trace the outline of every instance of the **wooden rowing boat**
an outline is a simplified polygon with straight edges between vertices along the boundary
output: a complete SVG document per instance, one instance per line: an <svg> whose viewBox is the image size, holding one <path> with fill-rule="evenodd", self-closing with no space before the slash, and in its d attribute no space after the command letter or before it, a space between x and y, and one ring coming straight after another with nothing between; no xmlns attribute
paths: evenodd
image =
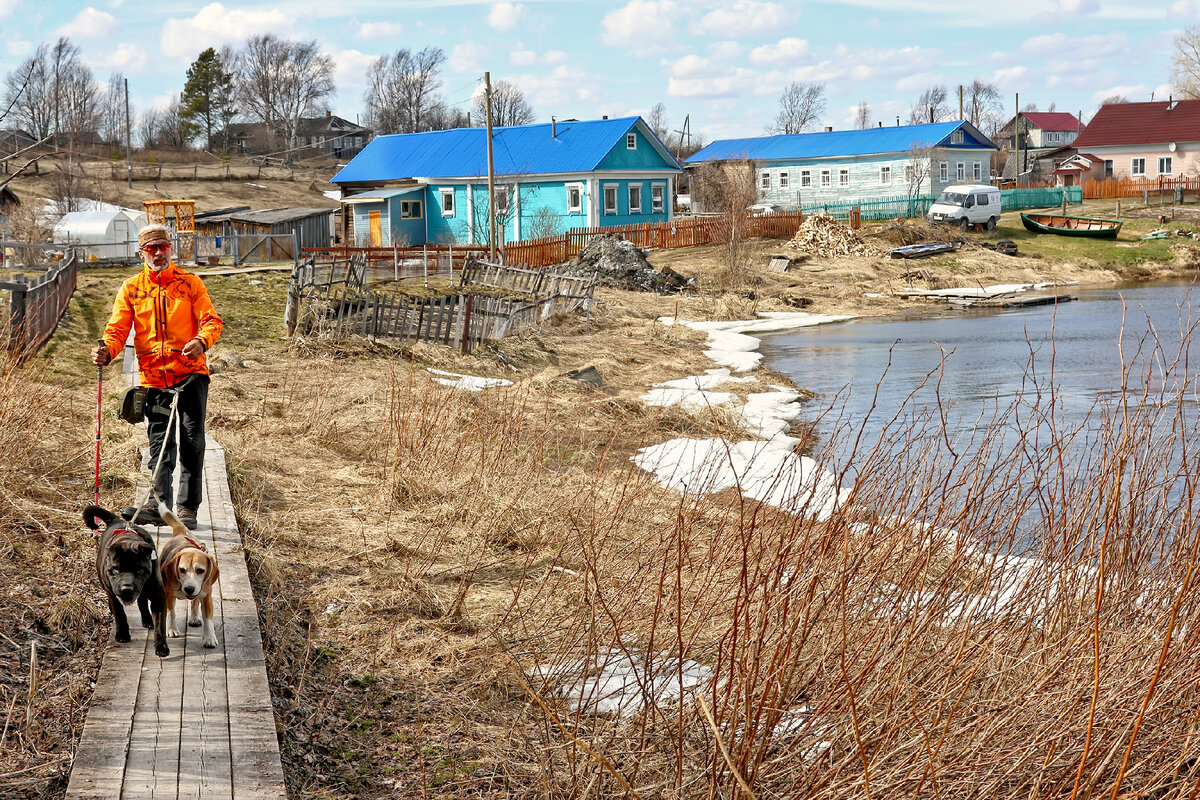
<svg viewBox="0 0 1200 800"><path fill-rule="evenodd" d="M1049 233L1068 236L1095 238L1115 238L1124 222L1117 220L1047 214L1032 214L1020 213L1022 223L1027 230L1038 233Z"/></svg>

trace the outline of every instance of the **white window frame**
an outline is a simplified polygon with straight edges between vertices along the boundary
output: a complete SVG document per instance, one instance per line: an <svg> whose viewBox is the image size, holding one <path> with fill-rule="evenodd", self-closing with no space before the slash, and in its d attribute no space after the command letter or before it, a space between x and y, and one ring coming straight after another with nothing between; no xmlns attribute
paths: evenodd
<svg viewBox="0 0 1200 800"><path fill-rule="evenodd" d="M828 168L824 168L820 170L820 188L828 188L832 187L832 171Z"/></svg>
<svg viewBox="0 0 1200 800"><path fill-rule="evenodd" d="M844 187L850 187L850 172L848 168L838 168L838 184L839 188Z"/></svg>
<svg viewBox="0 0 1200 800"><path fill-rule="evenodd" d="M495 186L496 198L496 206L495 210L497 214L503 214L507 212L509 208L509 190L507 186Z"/></svg>
<svg viewBox="0 0 1200 800"><path fill-rule="evenodd" d="M1158 175L1169 175L1173 174L1173 157L1168 156L1164 157L1160 156L1158 159Z"/></svg>
<svg viewBox="0 0 1200 800"><path fill-rule="evenodd" d="M653 183L651 186L651 213L660 213L665 211L665 203L666 183Z"/></svg>
<svg viewBox="0 0 1200 800"><path fill-rule="evenodd" d="M642 195L643 183L627 183L628 211L629 214L642 214ZM636 205L635 202L635 194L636 196Z"/></svg>
<svg viewBox="0 0 1200 800"><path fill-rule="evenodd" d="M1134 177L1146 176L1146 160L1143 156L1137 158L1131 158L1130 171L1130 175Z"/></svg>
<svg viewBox="0 0 1200 800"><path fill-rule="evenodd" d="M582 202L584 187L582 183L569 183L565 185L567 205L567 213L571 214L582 213ZM575 192L577 202L572 203L572 193Z"/></svg>
<svg viewBox="0 0 1200 800"><path fill-rule="evenodd" d="M785 190L790 188L790 173L786 170L780 170L778 174L778 189Z"/></svg>
<svg viewBox="0 0 1200 800"><path fill-rule="evenodd" d="M891 165L880 165L879 170L879 181L881 185L891 185Z"/></svg>
<svg viewBox="0 0 1200 800"><path fill-rule="evenodd" d="M965 162L959 161L956 164L956 170L957 180L962 181L966 179L966 166Z"/></svg>
<svg viewBox="0 0 1200 800"><path fill-rule="evenodd" d="M439 188L441 215L444 218L452 218L456 216L454 188ZM449 206L447 209L447 198L449 201Z"/></svg>
<svg viewBox="0 0 1200 800"><path fill-rule="evenodd" d="M801 188L810 188L812 185L812 175L810 169L802 169L800 172L800 184Z"/></svg>
<svg viewBox="0 0 1200 800"><path fill-rule="evenodd" d="M767 170L762 170L759 177L760 185L759 183L760 190L769 191L771 188L771 183L770 172Z"/></svg>
<svg viewBox="0 0 1200 800"><path fill-rule="evenodd" d="M637 138L636 134L631 132L626 134L626 150L637 150Z"/></svg>
<svg viewBox="0 0 1200 800"><path fill-rule="evenodd" d="M981 180L982 176L982 165L980 161L975 161L972 168L973 174L973 179L977 180Z"/></svg>
<svg viewBox="0 0 1200 800"><path fill-rule="evenodd" d="M951 144L963 144L964 140L964 134L962 130L955 130L951 135Z"/></svg>
<svg viewBox="0 0 1200 800"><path fill-rule="evenodd" d="M944 184L949 182L949 162L944 160L939 162L939 182Z"/></svg>
<svg viewBox="0 0 1200 800"><path fill-rule="evenodd" d="M915 179L916 171L914 165L910 163L904 165L905 184L912 184Z"/></svg>
<svg viewBox="0 0 1200 800"><path fill-rule="evenodd" d="M613 215L617 215L619 211L618 204L618 193L619 185L615 183L607 183L603 185L603 201L604 205L603 212L606 216ZM611 191L612 205L609 204L610 190Z"/></svg>

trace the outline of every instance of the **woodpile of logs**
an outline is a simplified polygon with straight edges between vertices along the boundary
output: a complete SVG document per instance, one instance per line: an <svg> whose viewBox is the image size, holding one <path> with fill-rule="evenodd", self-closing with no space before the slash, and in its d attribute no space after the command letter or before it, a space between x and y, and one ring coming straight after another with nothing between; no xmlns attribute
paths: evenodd
<svg viewBox="0 0 1200 800"><path fill-rule="evenodd" d="M803 252L822 257L847 256L852 255L861 256L880 255L879 250L859 238L856 232L831 217L820 215L805 215L798 232L786 246Z"/></svg>

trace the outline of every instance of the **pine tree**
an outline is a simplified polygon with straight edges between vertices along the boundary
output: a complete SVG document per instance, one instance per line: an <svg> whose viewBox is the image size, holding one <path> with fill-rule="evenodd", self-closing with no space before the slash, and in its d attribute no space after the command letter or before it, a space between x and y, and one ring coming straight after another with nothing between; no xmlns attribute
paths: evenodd
<svg viewBox="0 0 1200 800"><path fill-rule="evenodd" d="M214 139L214 123L227 122L234 115L232 106L234 90L233 75L226 67L220 55L211 47L201 53L188 69L186 83L180 98L180 128L185 137L190 140L203 133L206 145L211 147Z"/></svg>

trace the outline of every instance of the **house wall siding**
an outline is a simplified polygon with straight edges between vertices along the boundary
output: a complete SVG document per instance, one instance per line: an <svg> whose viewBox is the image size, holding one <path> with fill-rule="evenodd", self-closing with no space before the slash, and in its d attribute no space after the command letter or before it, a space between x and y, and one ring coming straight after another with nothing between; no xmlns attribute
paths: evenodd
<svg viewBox="0 0 1200 800"><path fill-rule="evenodd" d="M910 186L905 177L905 168L913 162L909 155L894 153L832 159L800 159L789 161L758 162L755 173L759 199L791 209L823 203L843 203L910 194ZM939 193L948 185L959 183L988 183L990 179L990 151L948 149L944 157L936 157L930 167L921 166L925 176L915 194ZM939 162L948 161L948 180L940 180ZM830 170L830 187L821 187L821 170ZM839 172L842 168L848 170L849 184L843 187L839 182ZM890 167L890 183L880 182L881 167ZM803 170L810 171L811 186L802 186ZM781 188L780 172L787 172L788 188ZM957 172L958 162L963 162L965 175L961 180ZM770 175L769 188L763 189L763 173ZM974 167L979 164L979 177L975 178Z"/></svg>
<svg viewBox="0 0 1200 800"><path fill-rule="evenodd" d="M1087 153L1101 159L1113 161L1113 177L1117 179L1138 178L1157 179L1160 175L1158 168L1158 158L1169 157L1173 160L1171 173L1162 177L1181 177L1200 165L1200 142L1177 143L1177 149L1173 152L1167 149L1167 142L1154 146L1127 146L1113 147L1095 146L1086 148ZM1145 158L1145 175L1133 175L1131 170L1133 158ZM1103 164L1099 173L1103 176Z"/></svg>

